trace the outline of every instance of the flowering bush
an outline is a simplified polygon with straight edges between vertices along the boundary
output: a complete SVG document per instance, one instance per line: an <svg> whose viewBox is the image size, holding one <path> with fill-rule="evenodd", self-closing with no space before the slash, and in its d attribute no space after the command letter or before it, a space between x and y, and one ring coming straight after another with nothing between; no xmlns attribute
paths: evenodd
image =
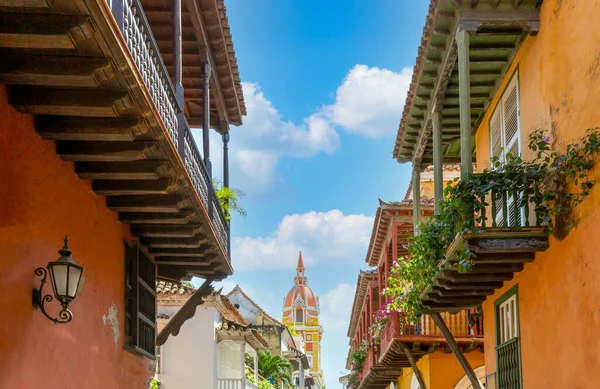
<svg viewBox="0 0 600 389"><path fill-rule="evenodd" d="M372 338L375 345L379 346L381 333L385 327L386 324L392 311L390 309L389 305L391 301L388 300L384 303L383 303L376 313L373 316L373 324L369 327L368 331ZM395 261L394 266L398 265Z"/></svg>
<svg viewBox="0 0 600 389"><path fill-rule="evenodd" d="M516 206L525 209L533 204L538 224L543 225L547 231L559 239L564 239L574 224L572 211L589 193L595 182L589 175L589 171L595 166L600 148L600 137L598 129L589 129L581 142L567 145L565 154L551 150L549 137L540 128L529 135L529 147L535 154L533 161L525 161L518 156L509 153L503 162L496 157L491 159L492 167L461 181L455 180L444 190L444 197L440 202L440 213L418 226L419 233L407 246L409 259L400 258L391 271L385 295L391 299L388 308L405 312L409 321L417 321L421 315L420 293L431 285L448 248L458 232L479 233L484 226L491 226L485 213L489 206L488 193L513 193L517 199ZM474 253L463 247L457 250L459 270L465 272L470 270Z"/></svg>

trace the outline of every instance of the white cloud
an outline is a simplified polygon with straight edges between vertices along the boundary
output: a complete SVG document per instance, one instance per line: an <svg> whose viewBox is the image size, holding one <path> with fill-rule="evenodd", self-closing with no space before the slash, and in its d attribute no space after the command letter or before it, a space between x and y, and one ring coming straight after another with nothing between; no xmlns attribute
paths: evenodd
<svg viewBox="0 0 600 389"><path fill-rule="evenodd" d="M355 286L345 283L340 283L333 289L328 292L320 298L321 318L324 328L327 333L343 333L345 337L347 330L355 292Z"/></svg>
<svg viewBox="0 0 600 389"><path fill-rule="evenodd" d="M377 138L395 133L399 122L412 76L412 68L406 67L399 73L375 67L371 68L365 65L357 65L350 70L337 90L335 104L322 108L325 114L333 124L343 127L346 131L372 138Z"/></svg>
<svg viewBox="0 0 600 389"><path fill-rule="evenodd" d="M232 256L235 260L235 270L270 268L295 268L298 251L302 250L305 263L310 264L316 261L336 261L346 260L359 261L364 258L364 254L367 247L372 226L373 218L360 214L344 215L340 210L331 210L327 212L311 212L285 216L274 233L266 237L251 238L253 237L232 238Z"/></svg>
<svg viewBox="0 0 600 389"><path fill-rule="evenodd" d="M376 138L395 134L411 79L412 68L405 68L399 73L386 69L357 64L348 72L337 90L334 103L321 106L297 124L285 119L265 95L257 83L243 82L244 97L248 114L244 119L244 125L238 128L232 126L230 142L230 164L232 185L242 189L249 195L263 195L269 193L278 181L277 167L281 157L306 158L322 152L333 154L341 145L337 128L371 138ZM222 143L220 137L211 132L211 157L214 173L222 172ZM197 131L196 140L201 148L201 132Z"/></svg>

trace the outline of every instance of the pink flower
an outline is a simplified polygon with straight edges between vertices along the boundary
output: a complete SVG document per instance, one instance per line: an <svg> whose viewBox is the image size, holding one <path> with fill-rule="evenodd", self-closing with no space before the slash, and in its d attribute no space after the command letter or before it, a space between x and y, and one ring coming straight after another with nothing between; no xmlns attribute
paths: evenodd
<svg viewBox="0 0 600 389"><path fill-rule="evenodd" d="M548 136L547 136L544 138L544 142L547 143L551 142L550 141L550 137Z"/></svg>
<svg viewBox="0 0 600 389"><path fill-rule="evenodd" d="M494 180L490 180L489 184L492 185L496 182Z"/></svg>
<svg viewBox="0 0 600 389"><path fill-rule="evenodd" d="M442 235L441 241L445 241L445 237L443 236Z"/></svg>
<svg viewBox="0 0 600 389"><path fill-rule="evenodd" d="M399 265L397 261L394 261L393 264L394 267L398 267Z"/></svg>
<svg viewBox="0 0 600 389"><path fill-rule="evenodd" d="M561 167L562 163L563 162L559 160L558 162L557 160L557 167Z"/></svg>

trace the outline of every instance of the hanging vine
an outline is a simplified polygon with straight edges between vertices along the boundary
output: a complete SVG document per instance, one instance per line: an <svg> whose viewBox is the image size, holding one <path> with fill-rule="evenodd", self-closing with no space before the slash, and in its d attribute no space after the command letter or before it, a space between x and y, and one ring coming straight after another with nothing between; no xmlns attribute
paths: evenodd
<svg viewBox="0 0 600 389"><path fill-rule="evenodd" d="M591 175L591 170L596 164L600 146L599 128L588 129L580 142L567 145L563 154L551 149L549 137L541 128L530 134L528 148L534 152L534 159L526 162L520 157L509 153L503 162L495 156L491 161L492 167L461 181L456 180L445 188L444 197L440 202L440 213L419 225L419 233L407 245L409 259L400 258L392 267L388 281L389 286L383 293L391 300L387 308L405 312L409 321L417 321L421 315L420 293L430 286L449 247L457 233L465 232L478 233L486 226L492 226L486 212L490 206L490 193L519 193L516 204L519 208L533 207L537 223L560 240L566 237L575 224L573 210L588 196L596 181ZM470 270L474 253L463 247L457 250L459 270L465 272Z"/></svg>

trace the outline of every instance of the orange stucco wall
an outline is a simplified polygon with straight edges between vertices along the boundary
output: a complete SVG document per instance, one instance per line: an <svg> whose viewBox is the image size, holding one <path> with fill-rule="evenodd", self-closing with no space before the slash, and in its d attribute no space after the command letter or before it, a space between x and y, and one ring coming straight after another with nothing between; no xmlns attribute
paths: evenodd
<svg viewBox="0 0 600 389"><path fill-rule="evenodd" d="M128 238L127 229L118 222L117 214L106 209L105 199L94 194L89 183L79 179L73 171L73 164L62 161L55 153L55 142L41 140L33 129L33 117L19 114L7 104L7 90L0 84L0 284L2 288L0 301L0 388L15 389L50 388L114 388L141 389L152 374L149 360L135 356L123 350L124 268L123 240ZM64 235L69 236L74 259L85 266L84 283L77 298L70 307L75 319L66 325L54 324L33 308L31 302L31 288L39 286L40 279L34 276L35 269L57 259ZM52 314L57 313L57 304L55 300L48 306ZM51 294L51 287L48 283L43 291Z"/></svg>
<svg viewBox="0 0 600 389"><path fill-rule="evenodd" d="M552 238L547 252L536 254L536 259L484 303L485 331L485 361L487 375L496 371L495 350L494 301L514 285L518 284L519 298L523 388L596 388L600 379L600 304L600 264L600 188L596 187L576 212L577 227L561 243ZM495 100L518 65L520 87L521 121L524 157L532 156L526 148L528 134L540 125L549 130L553 147L560 150L568 143L579 141L587 128L600 126L600 28L596 27L600 18L600 0L545 0L541 9L541 30L538 36L528 38L519 52ZM476 135L478 170L489 164L489 138L488 125L490 109ZM600 168L596 166L595 176L600 177Z"/></svg>
<svg viewBox="0 0 600 389"><path fill-rule="evenodd" d="M431 354L426 355L418 361L417 365L422 374L427 388L430 389L453 389L465 374L463 369L459 364L454 354L439 350ZM397 388L402 389L411 389L411 384L414 372L409 368L405 368L402 375L398 380ZM484 364L484 354L477 350L469 353L465 354L472 368L476 368Z"/></svg>

